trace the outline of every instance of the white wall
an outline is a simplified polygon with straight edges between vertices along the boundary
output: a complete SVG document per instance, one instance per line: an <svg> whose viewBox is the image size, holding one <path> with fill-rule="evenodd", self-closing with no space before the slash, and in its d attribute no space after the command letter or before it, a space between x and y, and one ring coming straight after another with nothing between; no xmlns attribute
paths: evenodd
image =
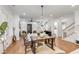
<svg viewBox="0 0 79 59"><path fill-rule="evenodd" d="M27 22L23 21L19 22L21 23L21 31L27 31Z"/></svg>
<svg viewBox="0 0 79 59"><path fill-rule="evenodd" d="M75 11L75 33L78 34L79 34L79 11Z"/></svg>
<svg viewBox="0 0 79 59"><path fill-rule="evenodd" d="M51 31L53 36L54 32L54 24L55 20L54 22L55 19L54 20L53 18L49 20L48 18L49 22L48 20L49 24L48 22L50 28L49 28Z"/></svg>
<svg viewBox="0 0 79 59"><path fill-rule="evenodd" d="M1 15L2 19L0 19L0 22L7 21L8 23L8 31L7 35L8 33L8 38L11 39L12 39L13 33L13 27L17 28L15 29L16 33L15 34L18 38L19 33L18 35L19 29L19 17L18 16L13 14L12 12L13 11L8 8L6 7L8 6L1 6L2 14L0 13L2 16Z"/></svg>
<svg viewBox="0 0 79 59"><path fill-rule="evenodd" d="M21 31L23 31L24 30L27 31L27 24L32 24L33 25L32 28L33 30L37 30L37 32L39 32L42 31L44 29L44 30L46 29L52 31L53 34L53 24L55 19L49 19L47 18L47 20L46 19L45 20L35 20L35 22L29 22L28 19L26 19L24 20L24 19L20 19L21 20ZM41 21L44 22L47 21L48 23L47 24L48 26L46 26L45 24L43 28L41 27L41 24L39 22L41 22ZM22 20L23 20L23 21Z"/></svg>
<svg viewBox="0 0 79 59"><path fill-rule="evenodd" d="M66 20L65 26L67 27L68 26L74 22L74 13L73 14L65 15L64 15L61 20Z"/></svg>
<svg viewBox="0 0 79 59"><path fill-rule="evenodd" d="M12 19L11 14L9 13L9 11L6 10L4 7L4 6L0 6L0 24L5 21L7 21L8 22L8 27L7 29L5 35L3 35L3 38L5 38L5 43L4 43L5 44L5 50L7 47L9 47L12 42L12 31L11 31L11 27L13 23L12 22L11 19ZM2 51L3 50L3 44L1 42L0 45L2 46L0 48L1 50L0 50L0 53L4 52ZM2 47L2 48L1 48Z"/></svg>
<svg viewBox="0 0 79 59"><path fill-rule="evenodd" d="M26 18L26 21L22 21L20 22L21 24L21 31L26 31L27 33L27 24L32 24L32 30L35 31L33 30L38 30L38 26L37 22L29 22ZM21 20L22 20L22 19L21 18Z"/></svg>
<svg viewBox="0 0 79 59"><path fill-rule="evenodd" d="M65 15L57 19L59 20L58 23L58 30L59 28L58 33L61 33L59 35L63 34L62 35L64 34L62 33L63 29L64 29L70 25L74 22L74 13L72 14ZM69 35L75 30L73 29L69 31L67 30L69 29L63 31L66 32L67 35ZM63 23L65 24L62 24ZM64 28L64 26L65 26L65 27Z"/></svg>
<svg viewBox="0 0 79 59"><path fill-rule="evenodd" d="M4 38L6 37L5 41L4 45L5 43L5 49L11 45L12 42L13 30L14 25L16 29L15 31L17 32L15 34L17 37L18 39L19 33L19 25L18 27L19 23L19 17L11 13L9 9L4 7L5 6L0 6L0 25L3 21L7 21L8 23L8 27L6 31L6 35L5 33ZM1 46L0 48L1 49L0 51L2 54L3 50L2 52L3 48L1 48L2 47L3 47L2 43L0 43Z"/></svg>
<svg viewBox="0 0 79 59"><path fill-rule="evenodd" d="M15 34L17 38L18 41L19 39L19 30L20 32L19 27L19 20L20 20L19 16L15 15L14 16L13 20L14 19L13 27L15 27Z"/></svg>

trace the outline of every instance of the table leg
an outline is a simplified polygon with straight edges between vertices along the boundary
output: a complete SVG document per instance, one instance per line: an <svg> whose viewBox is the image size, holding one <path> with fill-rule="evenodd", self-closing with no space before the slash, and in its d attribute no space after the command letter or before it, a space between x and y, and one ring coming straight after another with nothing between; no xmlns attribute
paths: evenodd
<svg viewBox="0 0 79 59"><path fill-rule="evenodd" d="M47 44L47 39L45 39L45 44Z"/></svg>
<svg viewBox="0 0 79 59"><path fill-rule="evenodd" d="M55 50L54 47L54 39L52 38L51 44L51 48L54 50Z"/></svg>
<svg viewBox="0 0 79 59"><path fill-rule="evenodd" d="M50 40L48 38L47 41L48 39L48 44L50 44Z"/></svg>
<svg viewBox="0 0 79 59"><path fill-rule="evenodd" d="M25 46L25 55L27 52L27 46Z"/></svg>

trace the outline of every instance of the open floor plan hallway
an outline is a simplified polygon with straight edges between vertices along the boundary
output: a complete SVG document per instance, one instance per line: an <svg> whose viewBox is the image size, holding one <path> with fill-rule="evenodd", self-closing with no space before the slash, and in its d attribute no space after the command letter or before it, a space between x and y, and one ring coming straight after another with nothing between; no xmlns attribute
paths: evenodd
<svg viewBox="0 0 79 59"><path fill-rule="evenodd" d="M73 5L1 5L0 8L0 53L3 54L1 53L10 54L34 54L32 53L37 54L64 54L79 53L79 5L71 6Z"/></svg>
<svg viewBox="0 0 79 59"><path fill-rule="evenodd" d="M37 48L37 54L66 54L71 52L79 48L79 45L76 45L72 43L63 40L59 40L59 42L58 42L60 45L58 45L59 47L55 47L55 51L50 48L48 46L44 45ZM12 45L5 50L5 54L25 54L24 43L23 43L23 40L21 39L12 44ZM33 54L30 48L28 50L27 54ZM71 46L73 46L71 47ZM62 43L63 42L63 43ZM60 47L60 48L59 47Z"/></svg>

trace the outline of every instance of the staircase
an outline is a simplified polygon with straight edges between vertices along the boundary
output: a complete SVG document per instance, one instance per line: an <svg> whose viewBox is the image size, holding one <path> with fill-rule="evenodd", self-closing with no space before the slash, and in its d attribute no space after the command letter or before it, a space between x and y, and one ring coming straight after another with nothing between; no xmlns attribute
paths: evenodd
<svg viewBox="0 0 79 59"><path fill-rule="evenodd" d="M66 27L65 28L64 30L63 28L63 38L67 37L75 33L75 23L73 21L73 23Z"/></svg>

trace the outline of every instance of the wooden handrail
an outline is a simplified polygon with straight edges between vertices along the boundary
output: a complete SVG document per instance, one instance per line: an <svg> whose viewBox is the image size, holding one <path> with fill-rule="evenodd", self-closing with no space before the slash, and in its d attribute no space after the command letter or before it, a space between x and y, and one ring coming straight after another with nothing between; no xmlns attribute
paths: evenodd
<svg viewBox="0 0 79 59"><path fill-rule="evenodd" d="M64 29L63 30L63 31L67 29L76 23L74 23L74 22L68 26Z"/></svg>

